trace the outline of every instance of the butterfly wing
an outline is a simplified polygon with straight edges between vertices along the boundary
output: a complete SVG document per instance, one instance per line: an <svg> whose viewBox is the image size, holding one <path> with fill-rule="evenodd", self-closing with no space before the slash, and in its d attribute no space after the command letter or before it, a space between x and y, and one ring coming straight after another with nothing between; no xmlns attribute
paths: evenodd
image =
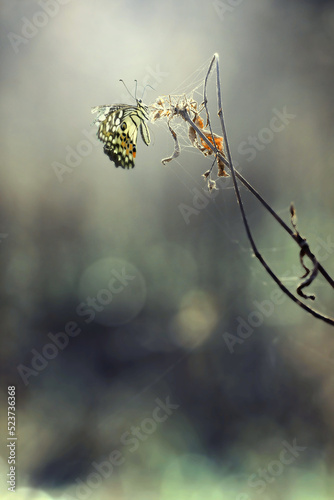
<svg viewBox="0 0 334 500"><path fill-rule="evenodd" d="M147 146L150 142L150 135L145 120L148 119L147 115L146 108L138 102L136 107L121 104L112 106L100 106L92 109L92 113L97 111L100 113L95 122L99 124L98 137L104 144L104 151L116 167L128 168L129 169L134 167L134 162L136 155L136 149L138 130L140 128L142 138Z"/></svg>
<svg viewBox="0 0 334 500"><path fill-rule="evenodd" d="M142 121L140 124L140 128L141 136L143 140L146 145L149 145L150 141L150 134L147 125L145 121Z"/></svg>
<svg viewBox="0 0 334 500"><path fill-rule="evenodd" d="M105 142L104 149L105 154L114 162L116 167L128 168L129 169L134 167L134 162L136 155L136 149L138 130L138 126L135 120L133 121L130 114L126 116L121 112L110 118L112 123L110 123L107 141Z"/></svg>

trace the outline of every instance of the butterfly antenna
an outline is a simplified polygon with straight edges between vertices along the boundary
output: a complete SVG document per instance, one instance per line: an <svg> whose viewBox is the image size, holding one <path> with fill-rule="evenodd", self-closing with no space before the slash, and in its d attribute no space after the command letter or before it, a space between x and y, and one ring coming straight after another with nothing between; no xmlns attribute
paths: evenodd
<svg viewBox="0 0 334 500"><path fill-rule="evenodd" d="M128 92L132 98L136 100L131 93L123 80L123 79L118 80L121 81ZM136 85L136 91L137 89L137 83Z"/></svg>
<svg viewBox="0 0 334 500"><path fill-rule="evenodd" d="M143 100L144 94L147 87L149 87L153 90L155 90L151 85L147 84L146 84L143 90L142 96L142 100Z"/></svg>

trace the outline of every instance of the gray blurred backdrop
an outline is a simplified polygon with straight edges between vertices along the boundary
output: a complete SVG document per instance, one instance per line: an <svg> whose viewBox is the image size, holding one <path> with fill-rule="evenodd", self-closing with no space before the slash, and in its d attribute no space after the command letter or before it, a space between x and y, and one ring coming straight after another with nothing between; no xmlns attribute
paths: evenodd
<svg viewBox="0 0 334 500"><path fill-rule="evenodd" d="M12 498L8 491L7 386L16 385L17 423L17 499L170 500L333 499L334 331L284 298L253 256L244 232L230 179L218 180L219 190L209 197L201 176L213 162L186 144L186 129L175 119L183 150L178 160L163 166L161 160L172 153L173 141L164 122L149 123L153 143L147 148L139 137L135 170L115 169L96 139L90 107L118 102L135 103L118 79L122 78L132 92L137 78L139 91L148 84L143 100L149 105L163 94L190 92L201 83L212 54L219 52L224 107L232 153L241 171L289 224L289 202L296 203L298 226L329 273L334 273L333 190L334 138L334 4L329 1L240 0L155 2L147 1L12 0L1 4L1 208L0 217L1 291L1 498ZM294 291L302 273L297 247L243 188L246 211L260 249L289 288ZM314 306L329 314L333 313L332 291L321 277L311 287L318 297ZM215 131L219 134L214 79L209 80L209 99ZM273 117L288 113L279 131L272 131ZM201 102L200 86L193 96Z"/></svg>

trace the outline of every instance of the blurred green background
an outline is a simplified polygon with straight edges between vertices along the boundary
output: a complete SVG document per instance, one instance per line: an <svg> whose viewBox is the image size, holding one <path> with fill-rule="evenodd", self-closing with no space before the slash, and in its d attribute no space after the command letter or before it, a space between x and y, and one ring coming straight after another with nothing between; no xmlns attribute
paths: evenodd
<svg viewBox="0 0 334 500"><path fill-rule="evenodd" d="M17 386L17 499L36 499L227 500L331 500L334 496L333 468L334 462L334 331L281 296L252 253L242 225L230 178L217 181L219 190L210 197L201 176L213 162L186 144L187 130L175 119L182 147L180 158L162 167L161 160L172 153L173 141L164 123L149 124L153 143L147 148L139 137L135 170L115 169L96 140L91 106L133 101L119 81L121 77L133 91L135 78L140 88L149 83L143 100L150 105L160 95L189 92L201 83L213 53L219 52L223 97L232 155L244 175L288 223L290 201L296 204L299 228L329 273L334 274L333 193L334 127L334 2L260 0L236 1L130 1L26 0L1 3L1 211L0 215L1 295L1 445L0 478L1 498L11 498L7 488L7 386ZM241 189L257 245L290 289L294 291L303 273L299 263L298 248L245 190ZM314 307L333 315L332 291L321 277L310 287L318 296ZM291 116L279 132L269 133L273 117L285 110ZM210 80L209 99L215 131L220 134L215 105L215 82ZM201 102L200 86L193 96ZM254 137L259 146L249 150Z"/></svg>

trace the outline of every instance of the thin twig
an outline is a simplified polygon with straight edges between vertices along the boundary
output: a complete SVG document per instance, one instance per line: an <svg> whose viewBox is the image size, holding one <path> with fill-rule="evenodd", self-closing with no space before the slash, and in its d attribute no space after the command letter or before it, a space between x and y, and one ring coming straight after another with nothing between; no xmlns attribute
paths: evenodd
<svg viewBox="0 0 334 500"><path fill-rule="evenodd" d="M306 310L314 316L334 326L334 319L324 315L301 302L288 290L274 273L268 265L258 250L252 236L243 205L236 179L236 173L233 164L229 145L227 135L223 113L220 84L219 59L217 54L215 54L216 64L217 89L218 109L218 113L221 123L227 156L229 163L237 198L245 227L246 231L248 237L255 255L262 264L266 270L282 290L295 302L301 307ZM281 224L281 221L293 238L311 259L314 265L314 274L319 270L319 264L316 258L311 252L307 243L298 233L294 234L290 228L284 223L276 213L271 209L270 211ZM332 286L334 286L334 281L330 278Z"/></svg>
<svg viewBox="0 0 334 500"><path fill-rule="evenodd" d="M282 227L295 241L298 245L313 263L316 258L309 248L308 242L297 233L294 233L291 229L279 216L265 200L247 180L233 167L235 175L242 183L260 202ZM223 136L225 131L224 141L227 137L223 115L220 86L219 65L219 55L215 53L211 62L205 79L204 88L204 102L206 110L208 116L206 93L206 89L208 78L213 66L214 61L216 60L217 87L218 105L218 116L220 117L223 134ZM225 165L232 171L229 162L213 146L201 132L199 128L194 124L191 125L202 138L213 152L218 155ZM334 288L334 281L320 263L318 261L318 270L329 284ZM209 121L210 131L212 135L211 123Z"/></svg>
<svg viewBox="0 0 334 500"><path fill-rule="evenodd" d="M286 295L298 305L315 317L325 322L334 326L334 319L324 315L303 303L289 291L271 269L258 250L252 235L244 209L240 193L236 179L237 178L248 188L290 235L309 257L328 282L334 287L334 282L332 279L317 261L315 257L310 250L306 240L299 235L294 233L276 213L255 189L245 180L241 174L234 169L231 156L223 115L220 86L219 63L217 54L215 54L210 64L208 72L206 76L204 90L204 103L206 107L206 90L208 78L215 60L216 60L217 89L218 109L218 114L220 118L228 161L228 163L222 155L193 122L185 108L179 112L187 122L195 129L197 133L215 154L224 162L231 172L235 190L246 232L255 256L256 256L268 273ZM209 119L210 132L212 133L211 125ZM206 108L208 118L209 117L207 107Z"/></svg>

